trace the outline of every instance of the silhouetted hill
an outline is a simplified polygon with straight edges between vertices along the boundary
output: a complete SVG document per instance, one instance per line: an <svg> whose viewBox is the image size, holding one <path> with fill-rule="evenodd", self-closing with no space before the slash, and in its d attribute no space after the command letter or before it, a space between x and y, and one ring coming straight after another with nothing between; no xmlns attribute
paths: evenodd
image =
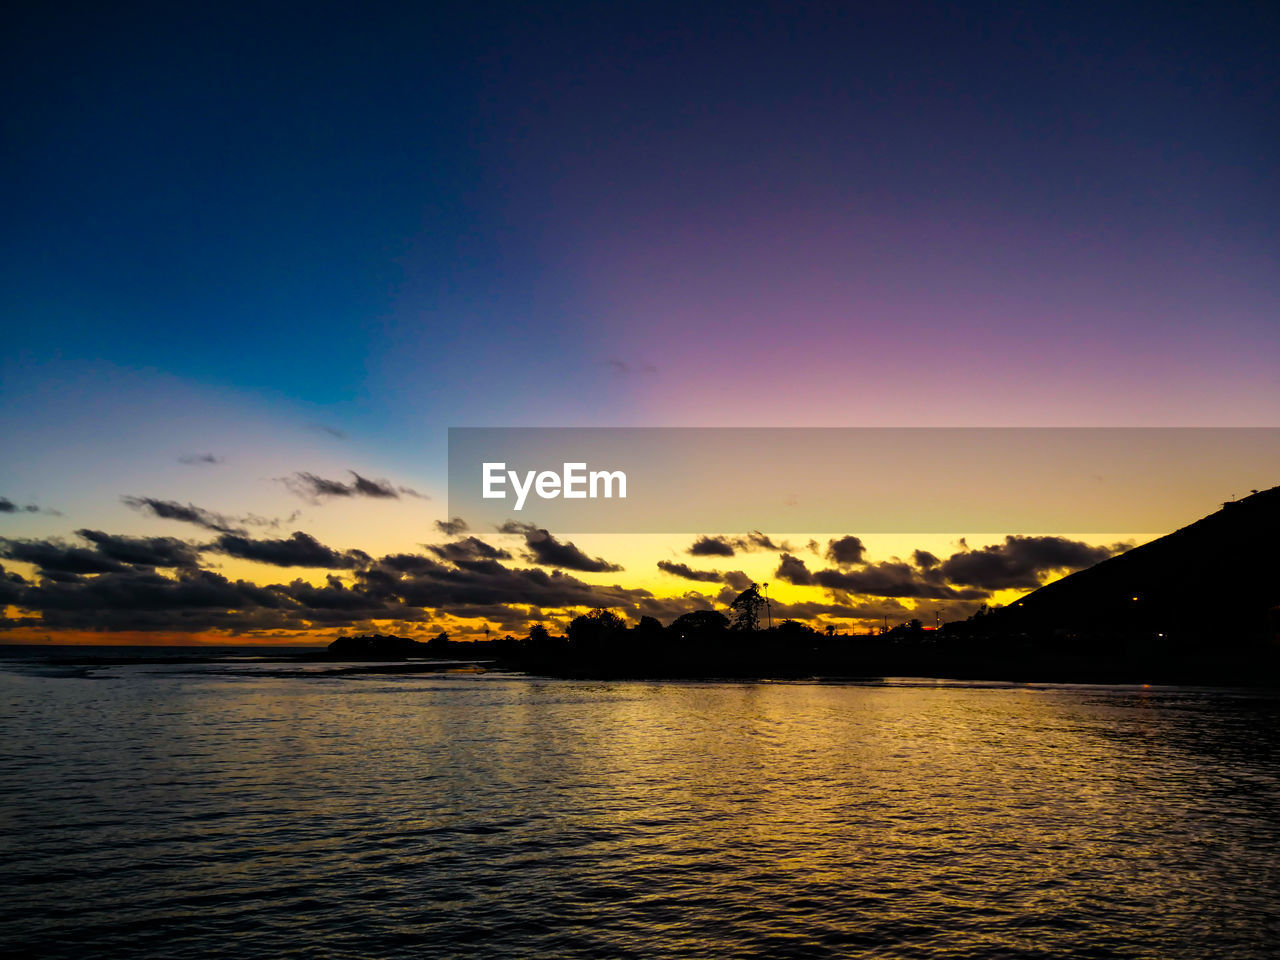
<svg viewBox="0 0 1280 960"><path fill-rule="evenodd" d="M430 656L429 644L402 637L378 634L360 636L340 637L331 643L327 649L328 656L333 658L367 660L398 660L410 657L423 657Z"/></svg>
<svg viewBox="0 0 1280 960"><path fill-rule="evenodd" d="M1170 650L1205 650L1255 647L1275 642L1280 601L1280 486L1224 505L1222 509L1188 526L1036 590L1010 606L963 624L948 625L948 633L1027 634L1099 644L1118 641L1159 640L1155 647Z"/></svg>

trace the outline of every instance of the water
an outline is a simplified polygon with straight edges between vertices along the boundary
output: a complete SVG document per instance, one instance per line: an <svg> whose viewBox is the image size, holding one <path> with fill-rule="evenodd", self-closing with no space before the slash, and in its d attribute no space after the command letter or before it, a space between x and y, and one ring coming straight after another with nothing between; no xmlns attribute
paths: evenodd
<svg viewBox="0 0 1280 960"><path fill-rule="evenodd" d="M1280 931L1280 714L1274 694L1237 691L946 684L915 680L878 684L577 683L500 675L337 676L244 664L126 665L90 670L10 664L0 675L1 941L9 954L60 957L973 957L1271 957Z"/></svg>

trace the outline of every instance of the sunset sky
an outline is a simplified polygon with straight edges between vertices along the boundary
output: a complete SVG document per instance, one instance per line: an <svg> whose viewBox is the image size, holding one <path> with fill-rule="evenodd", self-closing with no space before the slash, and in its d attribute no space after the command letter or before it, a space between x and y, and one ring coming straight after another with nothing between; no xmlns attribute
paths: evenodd
<svg viewBox="0 0 1280 960"><path fill-rule="evenodd" d="M864 630L879 619L959 617L1164 531L1127 530L1015 539L963 530L907 537L858 531L705 531L699 536L503 533L487 528L445 530L448 426L1276 426L1280 419L1278 10L1262 3L1207 4L225 4L28 5L7 15L3 36L5 130L0 493L1 641L326 641L341 632L521 632L597 605L665 620L767 579L784 615Z"/></svg>

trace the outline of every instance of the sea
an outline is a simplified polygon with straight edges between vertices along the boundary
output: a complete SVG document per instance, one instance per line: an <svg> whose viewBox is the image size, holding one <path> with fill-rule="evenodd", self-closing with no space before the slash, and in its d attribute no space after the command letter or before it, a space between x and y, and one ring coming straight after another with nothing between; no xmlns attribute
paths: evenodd
<svg viewBox="0 0 1280 960"><path fill-rule="evenodd" d="M793 681L612 682L563 680L423 662L396 674L322 662L284 662L259 650L137 651L0 647L0 950L5 956L62 958L783 957L968 958L1275 958L1280 931L1280 695L1270 690L959 682L906 678Z"/></svg>

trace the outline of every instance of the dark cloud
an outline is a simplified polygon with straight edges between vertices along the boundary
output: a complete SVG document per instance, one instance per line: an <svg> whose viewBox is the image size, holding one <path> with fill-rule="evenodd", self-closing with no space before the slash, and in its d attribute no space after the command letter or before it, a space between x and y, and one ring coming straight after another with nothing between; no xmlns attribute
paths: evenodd
<svg viewBox="0 0 1280 960"><path fill-rule="evenodd" d="M1027 589L1038 587L1049 573L1077 570L1093 564L1123 549L1121 545L1097 547L1059 537L1007 537L1004 543L975 550L964 549L944 561L926 551L916 550L912 556L914 566L897 560L865 565L863 545L853 536L831 541L826 556L841 568L810 571L801 559L785 553L775 576L787 582L803 586L818 586L833 592L854 595L971 601L985 598L993 591L1010 588ZM847 568L861 564L855 571Z"/></svg>
<svg viewBox="0 0 1280 960"><path fill-rule="evenodd" d="M255 539L226 533L216 540L210 549L235 557L283 567L308 567L328 569L351 569L363 566L372 561L369 555L359 550L338 551L322 544L313 537L299 530L286 539Z"/></svg>
<svg viewBox="0 0 1280 960"><path fill-rule="evenodd" d="M511 521L499 528L502 533L523 535L528 552L524 555L527 561L539 564L584 572L615 572L624 569L619 565L611 563L601 558L591 558L572 543L558 541L546 530L533 525Z"/></svg>
<svg viewBox="0 0 1280 960"><path fill-rule="evenodd" d="M657 562L657 568L666 573L689 580L699 582L716 583L723 582L725 576L717 571L706 571L694 570L686 564L663 560Z"/></svg>
<svg viewBox="0 0 1280 960"><path fill-rule="evenodd" d="M393 558L384 558L355 574L363 590L375 597L398 600L409 606L452 610L458 607L503 604L528 607L532 609L575 607L615 607L632 608L639 600L653 596L648 590L589 584L559 570L548 572L539 569L507 567L495 560L468 561L461 564L443 564L424 557L412 564L404 554Z"/></svg>
<svg viewBox="0 0 1280 960"><path fill-rule="evenodd" d="M373 498L398 498L398 491L385 481L377 481L366 478L352 470L351 472L354 478L351 487L354 494Z"/></svg>
<svg viewBox="0 0 1280 960"><path fill-rule="evenodd" d="M703 536L697 539L686 552L694 556L734 556L736 552L752 552L764 550L777 552L790 551L791 547L786 543L776 543L769 537L759 531L752 531L740 537L716 536Z"/></svg>
<svg viewBox="0 0 1280 960"><path fill-rule="evenodd" d="M15 572L5 570L4 566L0 564L0 609L6 605L14 603L19 599L21 592L28 584L25 578Z"/></svg>
<svg viewBox="0 0 1280 960"><path fill-rule="evenodd" d="M854 571L834 569L810 571L802 559L785 553L775 574L780 580L800 586L819 586L834 593L870 596L927 599L971 599L987 596L986 590L958 589L923 576L921 572L907 564L899 562L885 562L867 565Z"/></svg>
<svg viewBox="0 0 1280 960"><path fill-rule="evenodd" d="M427 545L426 548L437 556L448 561L458 563L484 559L511 559L511 554L503 549L497 548L473 536L439 545Z"/></svg>
<svg viewBox="0 0 1280 960"><path fill-rule="evenodd" d="M339 498L364 497L378 499L398 499L402 494L422 499L431 499L426 495L405 486L396 487L387 481L367 478L354 471L348 471L354 479L350 482L328 479L309 472L296 472L290 476L278 479L294 494L312 503L318 503L328 498Z"/></svg>
<svg viewBox="0 0 1280 960"><path fill-rule="evenodd" d="M683 563L668 561L658 561L657 565L659 569L669 574L697 582L712 583L723 583L734 591L734 595L751 586L755 581L741 570L721 571L703 571L695 570Z"/></svg>
<svg viewBox="0 0 1280 960"><path fill-rule="evenodd" d="M469 530L469 525L460 517L454 517L448 520L439 520L435 521L435 525L440 532L448 536L456 536Z"/></svg>
<svg viewBox="0 0 1280 960"><path fill-rule="evenodd" d="M58 539L42 539L21 540L0 538L0 557L33 564L44 574L93 574L124 571L127 565L93 549L68 544Z"/></svg>
<svg viewBox="0 0 1280 960"><path fill-rule="evenodd" d="M983 598L988 595L986 590L957 588L922 576L920 572L906 563L890 561L867 565L861 569L850 571L829 569L814 572L813 579L815 584L831 591L856 595L905 598L958 600Z"/></svg>
<svg viewBox="0 0 1280 960"><path fill-rule="evenodd" d="M391 608L386 601L375 599L363 591L348 586L337 577L331 575L326 578L326 586L318 587L300 579L276 589L305 608L309 620L331 621L335 612L340 613L336 620L345 621L355 614L365 618L376 617ZM403 616L404 610L396 607L398 614Z"/></svg>
<svg viewBox="0 0 1280 960"><path fill-rule="evenodd" d="M700 583L726 585L713 597L692 590L678 597L656 597L646 589L585 583L567 570L603 571L619 569L532 525L511 523L502 532L523 535L529 561L558 570L506 565L510 554L474 536L424 547L424 552L392 554L374 560L360 550L338 551L301 532L284 539L257 539L223 531L208 547L169 537L126 537L88 529L77 531L88 546L56 540L0 540L0 557L32 564L41 572L37 583L0 568L0 601L33 614L10 624L48 629L185 631L242 634L348 629L375 631L391 622L404 632L455 619L483 621L516 633L538 620L562 627L575 609L611 608L634 622L646 614L667 622L684 613L726 604L752 581L743 571L701 571L671 560L658 564L664 572ZM773 603L773 617L843 623L915 616L911 601L946 600L951 613L989 598L990 591L1059 569L1078 568L1115 551L1057 538L1009 537L1002 544L956 553L947 562L917 551L913 565L897 561L811 571L797 555L783 549L777 574L779 580L826 590L823 600ZM264 586L229 579L196 565L203 550L284 567L310 567L351 573L330 575L319 586L300 579ZM735 549L778 549L768 537L702 538ZM191 506L154 501L164 507L190 511L202 527L218 516ZM154 513L147 500L136 503Z"/></svg>
<svg viewBox="0 0 1280 960"><path fill-rule="evenodd" d="M825 556L828 560L840 567L847 567L863 564L865 556L865 546L858 537L849 535L836 539L829 540Z"/></svg>
<svg viewBox="0 0 1280 960"><path fill-rule="evenodd" d="M76 531L77 535L93 543L100 554L113 560L132 565L169 568L184 567L195 567L199 565L199 546L178 539L167 537L133 537L108 534L101 531L82 529Z"/></svg>
<svg viewBox="0 0 1280 960"><path fill-rule="evenodd" d="M421 574L430 572L441 568L441 564L431 558L418 554L395 554L382 557L377 563L380 568L390 571L397 575L404 574Z"/></svg>
<svg viewBox="0 0 1280 960"><path fill-rule="evenodd" d="M5 497L0 497L0 513L17 513L21 512L32 513L36 513L40 512L40 507L34 504L20 505L16 504Z"/></svg>
<svg viewBox="0 0 1280 960"><path fill-rule="evenodd" d="M941 564L941 559L930 552L918 549L913 552L913 563L922 570L932 570Z"/></svg>
<svg viewBox="0 0 1280 960"><path fill-rule="evenodd" d="M350 583L331 574L320 587L301 580L264 586L229 580L211 570L175 567L173 576L162 575L153 566L125 564L94 550L47 542L0 541L0 553L48 568L37 586L18 575L0 570L0 597L20 609L40 612L38 617L9 624L54 629L172 631L224 631L234 634L343 628L376 630L376 623L405 625L430 621L436 616L482 618L515 631L532 620L547 620L551 610L609 607L637 620L642 605L656 602L649 590L588 584L562 571L506 567L495 559L480 557L483 548L473 546L452 563L417 554L393 554L374 561L359 551L336 552L302 533L285 540L255 540L223 534L210 549L279 565L330 566L336 570L356 564ZM185 544L88 532L96 545L137 560L177 559Z"/></svg>
<svg viewBox="0 0 1280 960"><path fill-rule="evenodd" d="M721 556L730 557L735 555L735 550L725 537L721 536L714 537L704 536L696 540L687 551L692 556Z"/></svg>
<svg viewBox="0 0 1280 960"><path fill-rule="evenodd" d="M282 594L279 587L262 587L243 581L231 581L209 570L178 569L176 577L167 577L151 569L128 568L121 571L63 581L47 580L23 590L13 603L21 608L40 612L39 624L46 628L103 631L128 630L194 632L223 629L236 634L251 630L306 628L308 624L299 605Z"/></svg>
<svg viewBox="0 0 1280 960"><path fill-rule="evenodd" d="M223 458L217 456L211 453L205 453L201 454L188 454L177 457L177 462L187 465L199 466L206 465L216 465L223 462Z"/></svg>
<svg viewBox="0 0 1280 960"><path fill-rule="evenodd" d="M184 504L174 501L145 497L123 496L121 501L131 508L160 518L193 524L215 532L231 534L246 534L246 527L277 527L281 521L252 515L230 516L201 508L190 503Z"/></svg>
<svg viewBox="0 0 1280 960"><path fill-rule="evenodd" d="M291 476L280 479L293 493L313 502L326 497L351 497L355 491L352 486L342 481L329 480L308 472L297 472Z"/></svg>
<svg viewBox="0 0 1280 960"><path fill-rule="evenodd" d="M977 550L965 550L955 553L937 568L948 581L980 588L990 591L1009 588L1026 589L1038 587L1046 576L1052 573L1078 570L1090 566L1123 550L1125 545L1095 546L1057 536L1007 536L1002 544L989 545Z"/></svg>
<svg viewBox="0 0 1280 960"><path fill-rule="evenodd" d="M789 554L783 554L775 575L779 579L792 584L802 586L814 585L813 573L808 570L804 560Z"/></svg>
<svg viewBox="0 0 1280 960"><path fill-rule="evenodd" d="M759 550L778 552L788 551L792 549L787 542L777 543L759 531L753 531L738 539L735 542L739 549L749 552Z"/></svg>

